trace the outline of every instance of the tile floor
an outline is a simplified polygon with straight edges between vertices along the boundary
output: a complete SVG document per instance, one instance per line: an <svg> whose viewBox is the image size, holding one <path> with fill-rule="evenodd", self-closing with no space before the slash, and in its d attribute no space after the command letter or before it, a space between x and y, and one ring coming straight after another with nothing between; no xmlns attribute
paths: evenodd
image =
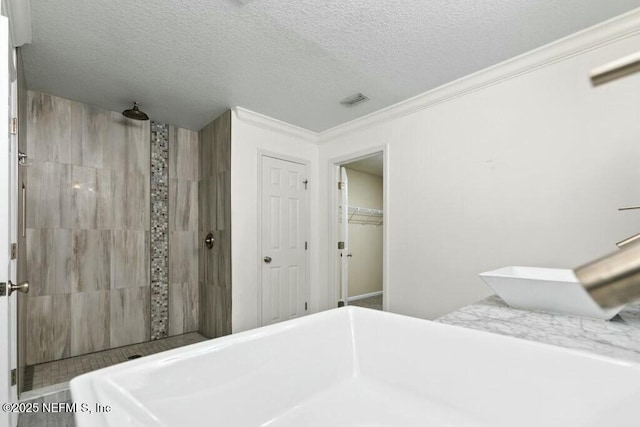
<svg viewBox="0 0 640 427"><path fill-rule="evenodd" d="M383 294L371 297L353 301L348 303L351 305L362 307L379 310L382 310L383 302Z"/></svg>
<svg viewBox="0 0 640 427"><path fill-rule="evenodd" d="M27 366L25 372L24 391L33 390L68 381L78 375L126 361L131 356L139 355L144 356L168 350L206 340L203 336L197 333L189 333L155 341L145 342L89 354L50 362L35 365Z"/></svg>
<svg viewBox="0 0 640 427"><path fill-rule="evenodd" d="M41 410L37 412L25 413L20 414L18 418L18 427L75 427L74 414L70 412L46 413ZM68 389L56 392L47 394L43 396L25 401L33 405L38 405L39 409L43 407L43 403L72 403L70 393Z"/></svg>

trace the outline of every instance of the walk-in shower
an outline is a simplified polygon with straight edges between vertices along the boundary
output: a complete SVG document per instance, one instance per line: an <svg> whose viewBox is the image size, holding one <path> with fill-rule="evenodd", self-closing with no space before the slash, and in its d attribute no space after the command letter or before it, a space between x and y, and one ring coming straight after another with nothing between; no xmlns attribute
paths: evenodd
<svg viewBox="0 0 640 427"><path fill-rule="evenodd" d="M20 392L51 387L65 388L68 380L78 374L119 362L230 333L230 279L225 262L229 255L229 207L228 179L220 182L221 172L205 165L229 165L221 157L230 154L230 113L226 113L202 131L198 132L148 120L137 104L122 113L109 111L37 91L26 91L21 101L26 117L19 160L20 168L21 202L19 208L24 234L18 258L19 267L30 284L30 292L19 296L18 356ZM216 238L212 251L205 248L204 239L208 231ZM210 271L211 278L202 277L202 271Z"/></svg>

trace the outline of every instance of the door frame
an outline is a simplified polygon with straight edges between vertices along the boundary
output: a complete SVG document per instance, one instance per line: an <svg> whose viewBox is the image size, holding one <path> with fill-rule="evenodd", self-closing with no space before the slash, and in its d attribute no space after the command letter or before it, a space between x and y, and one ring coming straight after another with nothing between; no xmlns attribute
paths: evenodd
<svg viewBox="0 0 640 427"><path fill-rule="evenodd" d="M389 311L389 301L393 299L389 280L389 271L390 259L388 246L390 233L389 220L391 213L389 200L390 188L389 143L355 151L329 159L327 167L328 171L328 186L329 190L328 199L329 235L328 254L329 265L328 277L330 281L328 285L330 294L334 299L329 301L330 308L337 308L337 302L340 298L339 272L335 258L339 233L339 210L338 206L340 201L337 190L338 186L339 174L335 173L336 169L347 163L380 154L383 158L383 244L383 311Z"/></svg>
<svg viewBox="0 0 640 427"><path fill-rule="evenodd" d="M338 216L343 220L337 224L338 236L338 241L342 241L344 246L343 249L338 249L340 252L340 266L339 271L336 276L336 285L339 277L339 295L338 306L341 301L344 306L348 305L349 283L348 270L349 272L349 256L350 252L349 243L349 224L348 217L349 195L349 182L347 169L344 165L336 166L336 172L337 178L342 185L338 184Z"/></svg>
<svg viewBox="0 0 640 427"><path fill-rule="evenodd" d="M19 175L18 153L19 149L18 139L20 136L16 127L16 132L9 131L9 137L11 149L10 160L11 179L10 196L10 208L11 244L16 244L16 249L19 242L18 231L19 223L18 217L19 213L18 207ZM11 364L11 369L16 371L16 384L12 386L12 396L19 400L21 390L18 389L21 374L18 365L19 338L18 333L23 331L18 331L18 298L20 298L20 292L15 292L15 298L10 299L11 321L11 343L12 347ZM19 120L19 114L18 97L17 54L16 49L12 48L10 54L11 61L10 65L15 71L15 78L11 80L9 92L10 99L9 112L10 120ZM14 284L18 284L18 254L16 251L16 257L11 260L11 279Z"/></svg>
<svg viewBox="0 0 640 427"><path fill-rule="evenodd" d="M262 300L263 296L262 269L263 265L262 256L262 213L263 215L262 202L263 191L262 178L263 158L268 157L297 164L304 165L305 175L305 179L309 179L310 171L310 160L285 155L267 150L257 149L258 162L257 175L258 175L257 198L257 252L256 256L257 268L257 323L258 327L263 326L263 319ZM305 202L307 210L307 217L304 219L303 226L305 233L305 239L309 244L308 250L305 250L305 276L304 293L306 301L308 301L308 308L305 313L306 315L312 312L312 303L310 297L310 256L313 246L310 240L311 232L311 203L310 190L313 184L310 182L307 189L308 193Z"/></svg>
<svg viewBox="0 0 640 427"><path fill-rule="evenodd" d="M4 103L0 111L7 114L0 118L0 136L8 138L2 143L4 147L0 152L0 200L0 257L0 280L8 286L9 281L16 282L16 260L11 260L10 249L17 232L17 223L14 225L17 209L17 185L13 189L17 168L17 139L8 131L15 99L12 99L12 89L16 87L12 81L13 62L15 58L15 50L10 50L9 42L8 19L4 16L0 16L0 30L3 40L0 53L7 68L0 71L0 102ZM17 296L10 297L7 295L0 297L0 348L3 352L0 356L0 402L8 403L17 401L17 385L11 385L11 370L17 367L17 339L16 335L17 319L16 305ZM0 424L12 426L17 425L17 413L2 411L0 415Z"/></svg>

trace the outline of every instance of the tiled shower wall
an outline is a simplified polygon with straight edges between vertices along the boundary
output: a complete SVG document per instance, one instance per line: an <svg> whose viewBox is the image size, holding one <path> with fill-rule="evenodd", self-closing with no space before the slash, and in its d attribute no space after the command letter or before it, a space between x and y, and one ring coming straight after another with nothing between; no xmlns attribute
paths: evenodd
<svg viewBox="0 0 640 427"><path fill-rule="evenodd" d="M26 361L29 365L150 340L150 123L126 119L120 113L101 110L80 103L29 90L27 98L27 153L34 164L24 168L27 188L26 238L28 274L31 288L25 299L26 329ZM176 186L169 190L169 248L188 246L188 238L181 233L191 233L193 248L197 247L197 212L184 223L184 198L198 206L197 193L182 194L197 177L197 160L186 161L197 146L197 133L171 128L169 138L169 175L175 176ZM170 290L165 297L170 312L163 312L171 335L198 330L197 278L197 249L192 250L192 262L185 264L175 257L187 257L178 249L175 254L170 250L168 264L176 264L179 268L169 268ZM176 160L176 173L171 172L171 161ZM184 170L191 170L191 175L184 174Z"/></svg>
<svg viewBox="0 0 640 427"><path fill-rule="evenodd" d="M173 335L197 331L199 324L198 255L199 246L198 217L199 144L198 133L170 126L169 131L169 163L168 167L169 189L169 215L168 219L169 241L169 317L168 334Z"/></svg>
<svg viewBox="0 0 640 427"><path fill-rule="evenodd" d="M200 245L199 291L200 311L200 332L207 337L212 338L231 333L231 231L230 188L231 136L231 112L227 111L200 131L200 174L199 197L200 201L199 224L201 239L210 231L215 237L214 247L210 250Z"/></svg>
<svg viewBox="0 0 640 427"><path fill-rule="evenodd" d="M150 242L151 240L150 257L151 270L150 275L150 293L151 325L150 329L151 341L168 337L169 306L168 301L169 240L168 235L168 178L169 128L166 124L151 122L150 126L151 138L151 196L150 216L151 224Z"/></svg>
<svg viewBox="0 0 640 427"><path fill-rule="evenodd" d="M79 103L42 93L28 91L28 110L27 153L34 163L27 167L27 261L31 286L27 301L27 365L96 351L147 340L149 336L149 124L127 120L118 113L96 109Z"/></svg>
<svg viewBox="0 0 640 427"><path fill-rule="evenodd" d="M198 330L198 210L199 146L198 133L164 124L152 122L151 127L151 340Z"/></svg>

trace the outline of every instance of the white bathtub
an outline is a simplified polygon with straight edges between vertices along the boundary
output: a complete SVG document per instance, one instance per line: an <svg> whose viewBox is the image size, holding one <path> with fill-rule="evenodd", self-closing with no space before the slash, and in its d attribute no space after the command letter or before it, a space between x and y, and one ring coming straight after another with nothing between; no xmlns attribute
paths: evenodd
<svg viewBox="0 0 640 427"><path fill-rule="evenodd" d="M638 425L640 421L640 365L547 345L350 306L158 354L79 376L71 381L71 392L75 403L110 405L109 413L77 413L77 427L128 426L297 426L562 426Z"/></svg>

